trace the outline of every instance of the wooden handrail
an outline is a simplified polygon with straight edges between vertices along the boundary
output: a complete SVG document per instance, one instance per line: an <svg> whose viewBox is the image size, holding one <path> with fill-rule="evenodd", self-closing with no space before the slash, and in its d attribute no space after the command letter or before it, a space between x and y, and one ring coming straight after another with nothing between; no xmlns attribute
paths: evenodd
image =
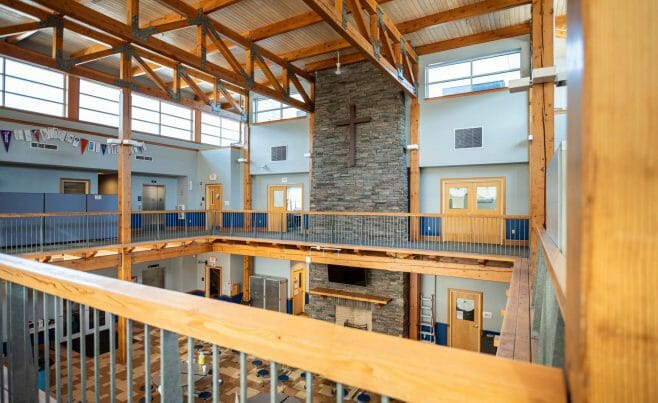
<svg viewBox="0 0 658 403"><path fill-rule="evenodd" d="M538 242L542 249L546 266L553 286L553 290L561 312L564 318L566 311L567 283L566 258L558 247L545 230L534 227L537 234Z"/></svg>
<svg viewBox="0 0 658 403"><path fill-rule="evenodd" d="M40 263L0 254L0 278L8 281L157 327L312 372L328 379L407 401L473 401L527 401L566 402L566 390L562 370L439 346L433 346L409 340L337 326L329 323L189 295Z"/></svg>
<svg viewBox="0 0 658 403"><path fill-rule="evenodd" d="M369 216L392 217L414 217L439 218L448 217L465 219L474 218L530 219L528 215L451 215L436 213L368 212L325 211L287 211L280 214L299 215L313 215L354 216ZM104 211L100 212L62 212L40 213L0 213L0 218L47 217L57 217L62 216L66 217L87 216L118 215L120 211ZM211 212L215 213L238 214L267 214L273 212L266 210L222 210L197 209L193 210L137 210L131 211L131 214L139 215L140 214L167 214L190 213L206 213Z"/></svg>

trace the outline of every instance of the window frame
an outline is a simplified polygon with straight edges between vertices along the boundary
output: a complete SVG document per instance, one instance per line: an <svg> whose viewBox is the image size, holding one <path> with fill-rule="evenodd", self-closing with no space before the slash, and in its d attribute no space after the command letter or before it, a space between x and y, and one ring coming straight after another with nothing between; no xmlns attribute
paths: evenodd
<svg viewBox="0 0 658 403"><path fill-rule="evenodd" d="M425 66L425 98L430 99L471 94L483 91L498 90L508 87L506 86L483 90L473 90L473 80L478 78L514 72L518 71L520 78L521 66L521 59L522 49L519 48L510 50L472 58L461 59L442 62L432 63ZM473 75L473 63L480 60L490 59L503 56L519 54L520 63L518 68L496 71L483 74L479 74ZM470 74L467 76L461 76L443 80L429 82L430 69L436 68L445 67L469 62L469 68ZM439 95L433 96L429 95L431 85L446 83L460 80L469 80L471 88L471 90L452 94Z"/></svg>
<svg viewBox="0 0 658 403"><path fill-rule="evenodd" d="M0 57L0 62L2 66L0 73L2 81L1 90L2 96L0 105L3 107L51 116L60 117L66 117L66 110L67 104L66 100L68 88L67 83L67 78L65 74L41 66L10 58L4 57ZM47 71L54 74L61 75L62 79L62 88L52 84L31 79L7 73L7 66L6 64L8 60L19 65L23 65L35 69ZM37 85L46 87L61 91L62 95L58 102L48 98L25 94L7 90L7 77L19 81L31 83ZM39 109L30 109L7 105L7 93L13 96L30 99L61 106L61 112L57 114L50 113Z"/></svg>
<svg viewBox="0 0 658 403"><path fill-rule="evenodd" d="M200 128L200 143L221 147L230 147L235 144L241 144L242 140L242 121L235 119L231 119L227 117L209 112L201 111L200 117L201 121ZM217 117L219 120L219 125L212 123L204 122L204 116L208 116ZM227 128L224 123L227 120L235 122L239 125L237 131L232 129ZM204 136L215 138L219 140L218 144L203 141ZM219 134L215 134L204 131L204 127L208 126L210 126L214 129L218 130ZM230 138L225 136L225 132L237 133L237 139ZM222 144L226 139L229 143L226 145Z"/></svg>
<svg viewBox="0 0 658 403"><path fill-rule="evenodd" d="M80 85L78 93L78 121L91 122L80 118L80 112L83 110L95 113L99 113L105 115L116 117L117 123L116 125L110 125L113 127L118 127L120 119L120 93L119 95L119 99L116 100L107 98L106 97L87 93L83 91L82 86L83 82L86 82L113 90L120 91L118 88L91 80L80 78ZM116 114L108 112L104 110L94 109L82 106L82 97L83 95L88 97L100 99L100 100L113 103L117 105L118 113ZM90 123L96 123L95 121Z"/></svg>
<svg viewBox="0 0 658 403"><path fill-rule="evenodd" d="M253 108L252 117L254 124L267 123L301 118L307 116L307 112L284 103L264 96L257 96L253 98L252 110ZM258 103L263 100L267 100L279 103L278 107L259 110L258 107ZM277 111L279 112L279 117L275 119L265 120L261 121L257 119L259 114ZM284 110L291 110L298 111L295 113L302 113L302 115L291 117L284 117ZM298 92L293 93L291 93L290 97L301 100L301 96Z"/></svg>

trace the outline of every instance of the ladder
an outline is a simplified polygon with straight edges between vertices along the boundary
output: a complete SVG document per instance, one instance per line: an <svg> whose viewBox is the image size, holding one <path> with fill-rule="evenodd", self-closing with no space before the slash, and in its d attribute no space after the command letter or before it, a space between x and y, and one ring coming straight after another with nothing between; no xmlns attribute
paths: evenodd
<svg viewBox="0 0 658 403"><path fill-rule="evenodd" d="M420 340L424 342L434 344L436 340L435 335L434 306L434 293L429 296L425 296L421 295L419 309L420 313L419 330Z"/></svg>

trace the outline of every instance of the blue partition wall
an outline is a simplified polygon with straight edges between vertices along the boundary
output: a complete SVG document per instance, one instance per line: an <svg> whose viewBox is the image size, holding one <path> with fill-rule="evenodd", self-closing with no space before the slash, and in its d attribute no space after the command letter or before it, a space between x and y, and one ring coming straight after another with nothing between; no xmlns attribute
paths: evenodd
<svg viewBox="0 0 658 403"><path fill-rule="evenodd" d="M118 239L118 215L103 215L99 216L87 216L88 233L90 240L99 240ZM118 210L118 195L96 195L86 195L86 200L87 212L112 212Z"/></svg>
<svg viewBox="0 0 658 403"><path fill-rule="evenodd" d="M41 243L43 238L42 217L35 217L33 218L9 218L0 220L0 246L4 248L25 246L28 245L37 245ZM0 213L43 213L44 209L44 194L40 193L0 193Z"/></svg>
<svg viewBox="0 0 658 403"><path fill-rule="evenodd" d="M79 242L84 242L88 240L88 234L86 226L86 217L82 216L73 217L69 216L57 216L44 218L44 244ZM82 194L72 194L46 193L44 196L44 213L86 212L86 195Z"/></svg>

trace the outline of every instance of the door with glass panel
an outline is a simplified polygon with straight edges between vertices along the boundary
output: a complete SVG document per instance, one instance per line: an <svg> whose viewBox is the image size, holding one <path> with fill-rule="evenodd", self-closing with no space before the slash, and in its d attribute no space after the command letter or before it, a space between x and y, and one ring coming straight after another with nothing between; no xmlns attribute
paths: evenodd
<svg viewBox="0 0 658 403"><path fill-rule="evenodd" d="M286 220L287 200L287 185L269 185L268 215L268 231L277 232L287 232Z"/></svg>
<svg viewBox="0 0 658 403"><path fill-rule="evenodd" d="M480 178L446 179L442 180L442 211L444 215L442 221L442 241L457 242L502 244L504 240L505 183L505 179L501 177L494 178Z"/></svg>

